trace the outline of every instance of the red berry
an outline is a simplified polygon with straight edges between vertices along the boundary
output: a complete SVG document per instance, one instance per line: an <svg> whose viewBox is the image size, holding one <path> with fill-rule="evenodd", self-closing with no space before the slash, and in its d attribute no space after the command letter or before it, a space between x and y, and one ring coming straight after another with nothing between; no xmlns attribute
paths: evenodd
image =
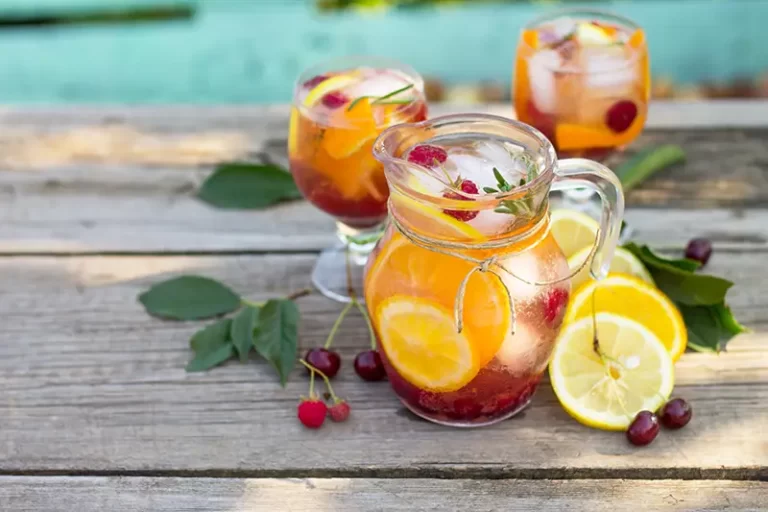
<svg viewBox="0 0 768 512"><path fill-rule="evenodd" d="M369 381L379 381L383 379L386 374L381 357L377 350L368 350L359 353L355 358L354 363L355 372L364 380Z"/></svg>
<svg viewBox="0 0 768 512"><path fill-rule="evenodd" d="M660 429L658 417L653 413L649 411L640 411L630 425L626 433L628 440L633 444L637 446L645 446L652 442L658 434Z"/></svg>
<svg viewBox="0 0 768 512"><path fill-rule="evenodd" d="M321 99L322 104L328 108L332 109L336 109L342 107L350 101L346 95L339 91L333 91L324 95Z"/></svg>
<svg viewBox="0 0 768 512"><path fill-rule="evenodd" d="M628 129L636 117L638 112L637 106L632 101L626 100L620 100L609 108L606 114L605 121L608 127L615 133L621 133Z"/></svg>
<svg viewBox="0 0 768 512"><path fill-rule="evenodd" d="M321 427L324 422L328 408L324 402L316 399L311 399L307 400L303 400L299 403L297 412L298 418L305 427L316 429Z"/></svg>
<svg viewBox="0 0 768 512"><path fill-rule="evenodd" d="M415 147L410 150L407 160L410 162L426 167L431 168L435 166L435 162L441 164L445 162L448 156L446 151L440 147L426 144L422 144Z"/></svg>
<svg viewBox="0 0 768 512"><path fill-rule="evenodd" d="M337 352L322 348L315 348L308 350L304 358L309 364L324 374L329 378L333 378L338 373L341 363L341 357ZM307 367L307 373L311 375L311 370Z"/></svg>
<svg viewBox="0 0 768 512"><path fill-rule="evenodd" d="M685 252L685 257L700 262L702 266L706 265L712 253L712 245L710 240L698 238L690 241L687 246Z"/></svg>
<svg viewBox="0 0 768 512"><path fill-rule="evenodd" d="M325 75L318 75L306 81L301 86L308 89L312 89L324 81L329 77Z"/></svg>
<svg viewBox="0 0 768 512"><path fill-rule="evenodd" d="M544 303L544 316L546 321L549 326L556 327L561 323L568 303L569 293L566 289L560 288L556 288L549 291L546 296Z"/></svg>
<svg viewBox="0 0 768 512"><path fill-rule="evenodd" d="M666 403L661 411L660 419L662 424L666 427L672 429L678 429L683 427L688 424L692 416L692 408L684 399L676 398Z"/></svg>
<svg viewBox="0 0 768 512"><path fill-rule="evenodd" d="M458 220L466 222L475 218L480 212L476 210L451 210L447 209L442 212ZM464 192L470 194L478 194L479 192L475 183L470 180L462 180L459 185L459 188ZM473 199L465 197L453 191L450 191L443 194L443 197L451 199L469 201L473 201Z"/></svg>
<svg viewBox="0 0 768 512"><path fill-rule="evenodd" d="M347 402L342 400L338 402L329 408L329 414L331 418L334 422L343 422L347 420L350 414L350 407Z"/></svg>

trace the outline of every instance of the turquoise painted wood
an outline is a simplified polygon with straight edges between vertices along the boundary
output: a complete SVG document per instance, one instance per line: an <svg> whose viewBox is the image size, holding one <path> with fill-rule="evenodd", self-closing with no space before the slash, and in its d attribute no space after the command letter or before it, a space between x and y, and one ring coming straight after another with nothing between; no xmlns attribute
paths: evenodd
<svg viewBox="0 0 768 512"><path fill-rule="evenodd" d="M65 27L0 31L0 103L29 103L94 102L103 103L260 103L289 101L292 82L302 69L327 57L349 54L378 54L397 58L412 65L423 74L454 82L491 80L509 83L517 37L523 24L552 6L491 4L368 14L351 13L318 15L305 0L199 0L199 10L193 20L156 24ZM768 0L679 0L675 2L657 1L630 1L590 3L629 16L647 29L654 75L666 75L683 82L727 79L768 70Z"/></svg>

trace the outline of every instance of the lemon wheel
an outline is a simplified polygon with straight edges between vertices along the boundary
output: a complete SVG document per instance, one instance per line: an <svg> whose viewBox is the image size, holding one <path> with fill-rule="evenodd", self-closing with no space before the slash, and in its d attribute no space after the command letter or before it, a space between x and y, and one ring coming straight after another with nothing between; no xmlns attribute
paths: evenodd
<svg viewBox="0 0 768 512"><path fill-rule="evenodd" d="M609 313L598 313L594 323L592 318L584 318L567 326L558 339L549 368L550 379L555 393L561 404L570 415L587 426L608 430L625 430L640 410L656 411L667 401L674 386L674 369L673 362L665 346L652 331L632 319ZM597 330L599 352L594 350L595 326Z"/></svg>
<svg viewBox="0 0 768 512"><path fill-rule="evenodd" d="M566 257L567 259L583 249L591 247L595 242L599 228L599 224L591 217L581 212L567 209L556 209L551 212L550 222L552 234Z"/></svg>
<svg viewBox="0 0 768 512"><path fill-rule="evenodd" d="M629 251L621 247L616 249L610 266L609 273L619 273L628 274L637 278L651 285L655 284L651 275L641 261ZM576 271L579 267L583 267L571 280L572 287L575 289L585 282L591 279L589 265L585 263L590 254L592 247L588 246L579 251L572 256L568 258L568 264L571 271Z"/></svg>

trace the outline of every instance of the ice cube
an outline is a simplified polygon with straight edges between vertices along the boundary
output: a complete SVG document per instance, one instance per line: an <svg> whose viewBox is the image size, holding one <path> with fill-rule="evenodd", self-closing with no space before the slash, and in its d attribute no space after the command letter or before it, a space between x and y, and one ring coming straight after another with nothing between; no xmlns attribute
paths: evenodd
<svg viewBox="0 0 768 512"><path fill-rule="evenodd" d="M468 179L474 182L480 191L485 187L495 187L496 183L493 173L493 169L494 165L490 162L467 149L463 148L460 150L453 150L448 152L448 157L443 166L451 175L453 180L459 175L464 179Z"/></svg>
<svg viewBox="0 0 768 512"><path fill-rule="evenodd" d="M496 141L481 141L475 145L475 151L500 171L507 181L513 184L517 183L521 177L525 176L527 172L527 168L521 157L504 143Z"/></svg>
<svg viewBox="0 0 768 512"><path fill-rule="evenodd" d="M381 97L389 94L412 83L404 76L393 70L371 70L365 72L361 81L345 89L345 94L352 98L364 96ZM411 90L408 90L391 98L400 100L409 99L413 97Z"/></svg>
<svg viewBox="0 0 768 512"><path fill-rule="evenodd" d="M543 329L536 330L531 324L519 322L514 334L508 334L496 355L497 359L506 371L514 375L525 375L538 374L545 369L553 347L553 334Z"/></svg>
<svg viewBox="0 0 768 512"><path fill-rule="evenodd" d="M618 87L630 89L639 78L639 70L637 64L628 58L623 48L619 47L607 47L602 48L582 48L580 58L585 74L586 88L614 88Z"/></svg>
<svg viewBox="0 0 768 512"><path fill-rule="evenodd" d="M534 54L530 59L528 65L529 80L533 103L538 111L549 114L555 113L557 102L555 75L555 70L559 69L561 65L561 55L555 50L541 50Z"/></svg>
<svg viewBox="0 0 768 512"><path fill-rule="evenodd" d="M500 265L513 275L506 272L501 271L502 281L509 291L512 298L516 301L525 301L531 299L540 291L541 287L531 283L541 282L544 278L542 267L544 263L538 256L536 250L532 249L524 252L514 254L507 256L500 261Z"/></svg>

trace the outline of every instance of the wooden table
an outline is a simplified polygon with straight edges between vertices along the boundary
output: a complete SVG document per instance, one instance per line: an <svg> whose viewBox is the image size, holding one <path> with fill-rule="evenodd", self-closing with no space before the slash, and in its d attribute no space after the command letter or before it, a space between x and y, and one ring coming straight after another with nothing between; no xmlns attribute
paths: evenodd
<svg viewBox="0 0 768 512"><path fill-rule="evenodd" d="M286 389L281 389L265 363L231 364L203 374L185 374L189 337L202 324L166 322L148 317L135 298L151 284L178 273L199 273L220 279L254 300L283 295L306 286L317 251L332 242L333 222L302 201L258 212L214 210L192 196L214 162L265 155L284 163L287 107L130 109L74 108L6 110L0 112L0 271L4 284L0 302L4 327L0 332L0 511L150 511L522 510L765 510L768 502L768 103L654 104L650 126L636 147L663 142L677 142L688 151L688 163L656 176L628 196L628 219L637 229L637 239L657 247L680 250L691 236L707 236L716 247L709 269L736 282L728 298L737 316L754 331L735 339L723 355L686 354L677 365L677 394L693 403L695 418L685 430L663 434L647 449L632 448L622 435L585 428L564 413L546 382L525 414L492 427L468 431L435 426L405 412L385 383L362 383L351 370L352 355L366 344L364 323L354 315L343 327L337 342L345 362L336 381L337 392L351 401L354 415L348 422L309 432L296 421L295 405L308 384L297 367ZM341 306L316 294L301 300L301 348L320 344ZM506 106L489 106L482 110L507 113Z"/></svg>

